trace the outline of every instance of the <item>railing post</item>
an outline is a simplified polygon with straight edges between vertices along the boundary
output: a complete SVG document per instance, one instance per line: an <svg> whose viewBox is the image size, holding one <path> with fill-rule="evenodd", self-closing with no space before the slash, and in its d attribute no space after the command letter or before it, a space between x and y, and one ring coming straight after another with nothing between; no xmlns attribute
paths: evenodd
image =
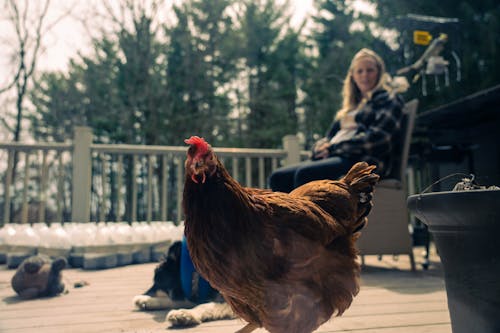
<svg viewBox="0 0 500 333"><path fill-rule="evenodd" d="M89 222L90 218L90 203L91 181L91 162L92 160L90 147L92 143L92 130L88 127L75 127L73 146L73 173L72 178L73 182L72 203L72 222Z"/></svg>
<svg viewBox="0 0 500 333"><path fill-rule="evenodd" d="M287 152L287 156L285 160L285 166L298 163L300 162L300 146L298 137L295 135L287 135L282 138L284 150Z"/></svg>

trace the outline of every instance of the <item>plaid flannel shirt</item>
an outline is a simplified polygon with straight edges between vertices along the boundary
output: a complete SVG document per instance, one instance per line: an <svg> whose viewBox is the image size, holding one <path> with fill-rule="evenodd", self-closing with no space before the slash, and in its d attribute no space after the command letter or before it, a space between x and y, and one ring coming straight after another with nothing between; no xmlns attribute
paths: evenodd
<svg viewBox="0 0 500 333"><path fill-rule="evenodd" d="M391 94L385 90L381 89L374 92L371 99L367 102L365 106L356 113L355 120L358 126L356 133L351 139L334 144L329 148L330 156L340 156L360 161L364 161L377 166L377 173L383 176L387 175L390 171L391 154L394 143L394 139L400 128L400 124L402 117L402 111L404 104L403 98L398 94ZM340 128L340 121L335 121L327 134L327 138L330 139L335 135Z"/></svg>

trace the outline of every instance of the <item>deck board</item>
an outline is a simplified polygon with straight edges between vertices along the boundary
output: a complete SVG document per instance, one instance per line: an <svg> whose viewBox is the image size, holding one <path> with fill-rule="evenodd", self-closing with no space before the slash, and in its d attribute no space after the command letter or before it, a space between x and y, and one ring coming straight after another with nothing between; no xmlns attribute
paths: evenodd
<svg viewBox="0 0 500 333"><path fill-rule="evenodd" d="M196 327L185 329L173 329L165 319L167 311L158 311L144 312L136 310L132 302L133 297L145 291L151 285L155 263L149 263L105 270L89 271L78 269L68 269L63 272L65 281L70 288L68 294L56 297L29 301L20 301L10 286L10 280L14 272L0 265L0 333L7 333L68 333L92 333L109 332L132 333L177 332L188 333L226 333L233 332L243 327L245 323L239 319L204 323ZM452 333L441 266L438 257L433 255L430 270L411 272L408 260L402 257L396 261L390 256L384 256L381 261L374 257L366 257L367 266L363 268L361 290L351 306L342 317L334 318L320 327L316 333L339 332L403 333ZM87 281L90 285L80 288L73 288L74 281ZM268 331L260 329L254 333L263 333Z"/></svg>

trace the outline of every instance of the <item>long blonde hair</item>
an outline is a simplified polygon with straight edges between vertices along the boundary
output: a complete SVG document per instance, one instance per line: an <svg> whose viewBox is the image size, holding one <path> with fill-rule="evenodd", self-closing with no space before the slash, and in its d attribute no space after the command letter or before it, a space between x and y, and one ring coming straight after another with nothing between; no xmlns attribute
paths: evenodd
<svg viewBox="0 0 500 333"><path fill-rule="evenodd" d="M371 50L366 48L363 48L355 54L352 60L346 76L344 80L342 94L343 99L342 108L337 113L335 117L337 119L343 118L348 112L357 108L367 102L367 100L363 98L361 92L355 83L353 77L353 72L354 66L359 59L368 57L374 60L378 70L377 83L370 93L368 95L368 99L370 98L372 92L382 87L388 90L390 89L390 77L386 72L384 61L378 54Z"/></svg>

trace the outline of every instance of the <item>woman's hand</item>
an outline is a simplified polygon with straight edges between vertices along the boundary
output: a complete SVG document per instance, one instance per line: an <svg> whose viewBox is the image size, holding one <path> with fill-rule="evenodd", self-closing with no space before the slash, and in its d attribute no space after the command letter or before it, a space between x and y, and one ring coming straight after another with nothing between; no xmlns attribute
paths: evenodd
<svg viewBox="0 0 500 333"><path fill-rule="evenodd" d="M315 143L312 150L313 150L313 154L312 158L315 160L323 159L328 157L329 155L329 148L331 145L329 141L325 138L323 138Z"/></svg>

